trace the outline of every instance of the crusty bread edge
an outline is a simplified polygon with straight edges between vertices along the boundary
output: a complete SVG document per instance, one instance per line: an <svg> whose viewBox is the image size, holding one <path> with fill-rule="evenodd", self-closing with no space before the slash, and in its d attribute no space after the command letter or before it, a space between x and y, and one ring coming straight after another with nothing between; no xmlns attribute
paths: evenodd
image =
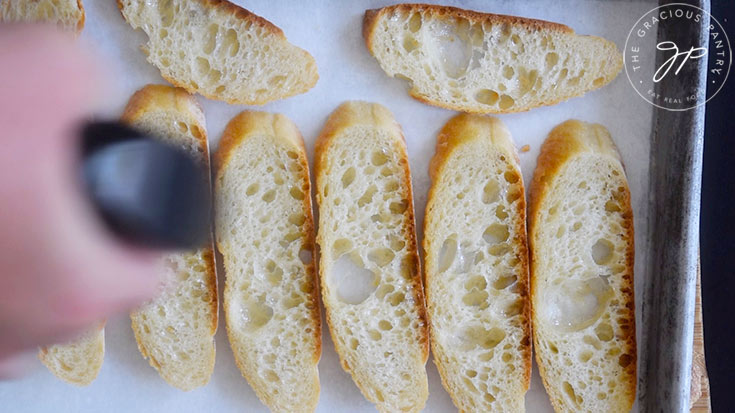
<svg viewBox="0 0 735 413"><path fill-rule="evenodd" d="M175 79L167 76L159 69L161 76L167 81L173 85L184 89L193 94L197 93L209 99L224 101L230 104L263 105L275 100L285 99L306 92L315 86L319 78L316 62L312 55L307 51L289 42L294 48L306 56L313 64L315 68L314 75L310 82L304 83L304 88L296 89L292 92L277 99L263 99L251 101L242 101L234 99L222 99L222 97L211 94L206 94L201 91L193 89L189 84L181 83ZM254 24L259 25L272 34L278 37L283 41L288 42L287 38L280 28L266 19L244 8L225 0L192 0L203 3L204 7L221 8L230 13L240 20L250 22ZM117 5L123 19L127 21L123 12L123 5L122 0L117 0Z"/></svg>
<svg viewBox="0 0 735 413"><path fill-rule="evenodd" d="M198 134L193 134L203 151L203 160L209 170L209 148L204 113L202 107L194 97L183 89L165 85L149 84L138 90L131 96L121 117L121 122L131 124L152 109L159 109L177 111L188 117L194 118L196 123L188 125L197 129ZM209 247L204 251L205 271L209 279L210 293L213 297L210 310L214 316L210 321L210 327L213 337L216 332L218 324L218 292L216 270L213 248ZM143 343L143 336L136 321L137 316L134 310L131 314L131 326L135 336L138 348L141 354L159 373L169 384L184 391L192 391L193 387L181 386L171 378L167 376L157 363L151 357ZM212 348L214 353L211 358L212 362L207 366L211 376L214 367L216 350L214 344Z"/></svg>
<svg viewBox="0 0 735 413"><path fill-rule="evenodd" d="M575 157L590 150L579 138L586 128L605 128L597 124L590 125L577 120L568 120L554 128L542 145L530 187L528 214L528 237L530 257L530 275L531 309L533 324L537 323L537 316L533 303L536 286L535 276L536 270L536 261L533 253L540 205L547 195L548 183L561 172L566 163ZM623 229L627 231L626 237L629 247L625 254L627 266L622 279L622 288L625 295L629 299L626 304L627 312L626 317L631 323L628 336L624 341L624 353L630 354L634 357L627 370L632 379L625 384L629 386L631 396L626 407L628 411L635 401L637 378L637 358L635 328L635 300L633 286L634 244L634 233L630 191L626 184L623 199ZM616 159L624 170L620 156L613 142L608 136L607 141L598 153ZM552 390L540 354L536 351L536 360L543 383L548 393ZM555 398L549 397L556 412L563 411L563 406L557 404ZM539 348L538 337L534 329L533 339L535 348Z"/></svg>
<svg viewBox="0 0 735 413"><path fill-rule="evenodd" d="M73 377L67 374L67 372L56 369L52 360L48 353L49 346L43 346L39 348L38 358L51 373L64 382L81 387L90 385L97 377L104 361L105 347L104 331L105 325L105 321L101 321L94 332L96 335L95 340L98 340L100 345L100 364L94 367L94 375L87 377ZM74 345L76 341L70 341L72 342L61 344L62 345Z"/></svg>
<svg viewBox="0 0 735 413"><path fill-rule="evenodd" d="M315 245L315 228L313 216L311 193L311 182L306 150L302 135L294 123L287 116L280 114L274 114L273 122L269 125L271 129L265 128L262 119L271 114L265 112L251 111L246 110L233 117L228 123L219 142L219 146L214 155L215 193L220 191L219 182L225 170L234 151L246 140L257 133L267 133L273 138L298 149L297 154L305 175L304 179L306 184L305 194L303 204L306 220L303 227L306 234L306 245L310 247L312 254L312 261L304 266L307 276L311 281L311 291L310 295L312 307L310 319L316 323L313 334L316 345L312 360L317 370L322 349L321 336L322 325L321 320L319 290L319 281L316 268L317 264L317 257ZM250 384L261 401L269 407L273 405L275 397ZM236 364L244 377L248 381L251 373L247 366L236 356L237 352L233 351ZM320 381L317 373L315 385L316 391L313 398L310 402L312 410L316 409L320 391ZM226 322L227 337L230 344L237 342L230 330L229 322ZM223 300L226 321L229 308L228 300ZM217 247L220 253L224 253L223 247L217 240Z"/></svg>
<svg viewBox="0 0 735 413"><path fill-rule="evenodd" d="M432 241L426 234L431 218L430 208L436 202L435 188L449 157L456 148L473 139L491 139L494 147L505 154L507 163L515 169L519 177L521 193L515 213L517 217L515 224L519 229L519 239L514 240L520 246L521 268L519 279L524 311L524 335L523 339L524 351L523 358L524 362L523 383L525 391L529 390L532 365L532 346L531 303L529 283L529 269L526 224L525 190L521 172L519 156L507 130L500 119L491 117L465 114L458 114L451 118L438 133L435 154L429 162L429 174L432 182L427 199L424 227L423 247L426 254ZM446 380L447 371L441 361L441 357L435 357L434 361L440 374L443 385L458 407L458 398ZM432 275L428 270L429 266L425 264L424 279L428 319L431 327L431 313L429 309ZM434 354L440 354L437 343L434 338L433 328L431 331L431 347Z"/></svg>
<svg viewBox="0 0 735 413"><path fill-rule="evenodd" d="M448 6L421 4L398 4L392 6L388 6L378 9L370 9L365 11L362 31L365 43L370 53L374 55L373 50L372 38L380 18L384 15L395 11L408 13L423 12L432 13L432 17L440 18L450 16L463 18L475 22L488 22L492 24L502 24L519 25L535 31L547 30L560 32L565 34L598 39L603 42L611 44L617 48L613 43L606 39L597 36L583 35L576 34L573 29L563 24L541 20L508 15L504 15L480 12ZM479 114L500 114L524 112L540 106L550 106L582 95L575 94L545 101L533 106L513 108L508 110L479 110L463 106L444 103L431 100L419 94L412 86L408 91L409 95L423 103L434 106L463 112ZM617 66L601 84L588 89L584 94L600 88L610 83L619 73L623 68L622 55L618 52Z"/></svg>
<svg viewBox="0 0 735 413"><path fill-rule="evenodd" d="M333 140L347 129L356 125L369 125L388 130L392 135L397 137L398 148L402 151L400 164L403 170L403 184L406 189L405 195L409 206L406 210L408 225L404 228L409 254L415 262L415 273L411 275L412 283L411 288L417 308L417 313L420 320L420 340L422 360L424 365L428 359L430 342L425 299L423 289L421 263L419 257L416 230L414 204L410 168L407 154L405 138L401 128L389 110L381 105L373 103L354 101L347 101L338 106L330 115L325 125L316 140L314 164L317 190L316 197L318 206L322 204L321 194L318 190L321 181L325 178L323 169L325 165L328 150ZM342 356L344 350L337 340L333 340L341 365L354 379L353 372ZM368 103L372 109L372 119L364 119L355 111L355 106ZM318 253L320 270L319 277L322 282L321 291L325 308L328 302L321 271L323 267L321 262L322 254ZM329 311L325 311L327 322L331 336L335 336L336 332ZM369 397L369 393L358 386L364 397L372 402L381 404ZM317 236L317 250L321 253L321 232ZM424 400L428 398L428 389L426 394L421 396Z"/></svg>
<svg viewBox="0 0 735 413"><path fill-rule="evenodd" d="M86 19L86 15L85 10L83 6L82 0L77 0L77 7L81 13L81 15L77 23L75 30L75 35L78 36L82 31L84 27ZM3 13L2 15L2 10L0 10L0 22L2 22L4 18Z"/></svg>

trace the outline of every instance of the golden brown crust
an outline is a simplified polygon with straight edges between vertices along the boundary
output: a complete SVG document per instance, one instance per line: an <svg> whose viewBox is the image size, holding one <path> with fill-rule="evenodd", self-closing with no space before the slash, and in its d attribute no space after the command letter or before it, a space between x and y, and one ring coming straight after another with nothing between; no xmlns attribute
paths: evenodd
<svg viewBox="0 0 735 413"><path fill-rule="evenodd" d="M603 156L611 157L622 163L618 152L604 127L597 124L589 124L576 120L569 120L554 128L542 145L530 187L528 215L528 237L530 254L531 294L535 294L537 264L534 254L540 207L550 188L552 180L559 174L569 161L582 154L593 152ZM626 268L622 276L621 291L627 299L625 305L626 309L625 320L620 326L624 334L623 340L623 353L632 357L624 371L630 377L627 381L630 407L635 399L637 358L635 328L635 311L633 283L634 250L634 231L630 192L627 183L623 187L622 196L619 200L622 212L624 237L627 241L627 249L625 253ZM545 388L551 388L544 365L537 351L536 359ZM554 398L550 399L556 411L562 411L563 407ZM593 144L581 138L588 133L596 137ZM531 314L533 321L537 318L535 309L532 303ZM538 337L534 333L534 346L539 347Z"/></svg>
<svg viewBox="0 0 735 413"><path fill-rule="evenodd" d="M456 17L463 18L473 22L481 23L500 24L508 24L518 26L522 26L532 31L550 30L573 34L574 30L563 24L541 20L521 17L480 12L448 6L421 4L413 4L407 3L388 6L378 9L366 10L363 22L363 34L366 39L371 38L377 22L383 15L395 13L420 13L439 18ZM370 42L367 47L370 48Z"/></svg>
<svg viewBox="0 0 735 413"><path fill-rule="evenodd" d="M179 112L198 121L191 125L197 132L192 134L198 141L203 150L204 160L209 167L209 152L206 128L202 107L194 97L182 88L171 87L167 85L149 84L134 93L130 99L121 117L121 121L125 123L133 123L141 116L151 110L162 110Z"/></svg>
<svg viewBox="0 0 735 413"><path fill-rule="evenodd" d="M81 33L83 29L85 22L86 17L85 10L82 3L82 0L77 0L77 6L81 13L81 16L77 24L76 31L77 34Z"/></svg>
<svg viewBox="0 0 735 413"><path fill-rule="evenodd" d="M302 136L294 124L284 115L253 111L243 111L229 121L220 140L219 146L214 156L215 192L219 192L221 179L225 169L235 150L250 137L262 134L266 134L279 142L283 142L289 146L297 148L298 160L305 174L302 190L305 195L303 202L306 220L303 225L306 236L305 244L312 253L312 261L305 265L310 291L310 318L314 323L313 336L316 346L311 360L316 364L320 358L322 349L321 336L322 327L320 310L319 283L316 271L315 231L311 195L311 183L305 146ZM251 372L250 368L236 355L235 360L237 366L246 378L254 376L257 372ZM275 395L265 393L260 389L253 386L256 393L269 407L273 405L273 399ZM316 376L316 390L312 403L315 407L318 401L320 385ZM237 342L228 324L227 332L229 343ZM224 304L225 315L229 310L229 303L226 299ZM218 249L222 252L224 247L218 242Z"/></svg>
<svg viewBox="0 0 735 413"><path fill-rule="evenodd" d="M499 151L504 153L510 166L516 171L521 192L515 211L515 223L517 236L512 243L520 248L518 258L521 269L518 279L521 298L524 304L522 322L525 330L521 344L524 348L523 354L524 366L524 389L529 390L532 364L531 329L531 307L529 291L529 275L528 252L526 233L526 209L524 188L517 151L510 138L506 128L498 118L466 114L458 114L448 121L437 136L435 154L429 162L429 173L432 183L428 194L425 217L423 247L425 252L431 248L432 240L426 234L431 221L431 210L436 200L437 183L441 176L453 151L462 145L476 139L486 139ZM443 355L432 333L431 338L431 346L444 388L448 391L457 405L458 398L446 380L447 372L443 363ZM427 304L431 303L430 294L433 275L429 273L428 266L425 266L424 276Z"/></svg>
<svg viewBox="0 0 735 413"><path fill-rule="evenodd" d="M426 363L429 352L429 330L423 290L422 274L418 251L418 246L416 236L414 204L411 181L411 174L405 144L405 138L399 125L388 110L379 104L348 101L343 103L336 109L330 115L315 144L315 157L314 166L318 189L322 180L326 178L327 154L333 140L347 129L357 125L369 125L376 128L389 130L392 136L400 137L396 142L395 150L400 151L400 163L403 170L402 184L406 191L405 198L410 206L406 210L408 224L404 229L410 259L414 262L411 278L411 287L417 307L417 314L420 321L420 342L422 354L422 362ZM343 357L344 351L338 341L334 339L334 344L344 370L352 374L352 369ZM335 336L336 332L329 310L326 314L327 323L331 335ZM327 301L326 292L323 279L325 275L320 273L321 287L323 303ZM321 193L317 191L317 205L321 206L322 202ZM360 388L364 396L370 401L368 393ZM317 245L320 245L320 235L317 235ZM317 258L321 265L321 253Z"/></svg>
<svg viewBox="0 0 735 413"><path fill-rule="evenodd" d="M395 13L421 13L432 18L445 19L449 17L456 17L463 18L476 23L505 24L522 27L530 31L553 31L568 35L575 35L574 30L563 24L541 20L515 16L478 12L454 7L422 4L399 4L378 9L365 10L362 32L368 50L374 55L372 39L378 23L383 16ZM545 100L534 106L522 107L514 107L502 110L494 109L488 110L436 101L419 94L416 89L412 88L408 91L410 96L423 103L430 105L447 109L477 114L494 113L498 114L524 112L539 106L551 106L579 95L573 94ZM600 83L592 86L588 91L596 90L604 86L614 79L622 68L622 56L616 69ZM602 40L600 41L609 42L605 39L595 36L583 36Z"/></svg>

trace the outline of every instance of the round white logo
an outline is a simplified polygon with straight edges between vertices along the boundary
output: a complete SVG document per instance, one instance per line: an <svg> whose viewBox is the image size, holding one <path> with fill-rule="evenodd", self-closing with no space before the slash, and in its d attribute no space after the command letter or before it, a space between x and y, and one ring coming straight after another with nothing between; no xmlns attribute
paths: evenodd
<svg viewBox="0 0 735 413"><path fill-rule="evenodd" d="M632 28L626 41L624 52L625 72L632 86L641 97L658 108L675 111L688 110L705 103L717 94L724 84L728 76L732 60L730 44L724 29L716 19L703 9L683 3L671 3L653 9L642 16ZM690 82L681 82L677 88L667 88L665 96L656 91L656 84L668 77L676 77L684 67L701 59L707 60L707 85L706 89ZM709 26L709 47L704 44L695 44L694 38L688 41L661 39L657 39L657 31L659 24L665 24L684 30L688 29L687 25L698 28L704 23ZM658 62L648 62L647 59L654 59L659 52L665 57ZM647 53L653 42L657 53Z"/></svg>

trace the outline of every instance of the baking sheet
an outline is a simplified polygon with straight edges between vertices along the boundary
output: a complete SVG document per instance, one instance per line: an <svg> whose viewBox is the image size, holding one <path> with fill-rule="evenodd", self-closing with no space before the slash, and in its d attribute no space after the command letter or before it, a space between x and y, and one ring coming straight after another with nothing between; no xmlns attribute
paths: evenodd
<svg viewBox="0 0 735 413"><path fill-rule="evenodd" d="M320 79L315 88L305 94L253 109L284 113L294 121L304 136L309 157L313 157L314 141L329 114L344 100L357 99L378 102L390 109L404 129L412 171L419 238L429 184L428 163L433 154L436 135L443 125L455 112L425 105L408 97L405 82L387 77L364 46L361 31L363 10L393 4L387 1L310 1L234 0L239 4L279 26L291 42L307 50L316 58ZM106 331L106 355L104 364L97 380L87 388L78 388L59 381L41 366L22 379L0 383L0 411L46 412L115 411L148 412L214 410L221 412L267 412L236 368L226 337L221 311L220 326L216 336L217 356L214 374L208 386L186 393L168 386L139 354L127 316L110 319ZM635 278L638 335L640 339L640 305L646 266L649 143L653 108L637 95L622 72L614 81L602 89L551 107L540 108L524 113L499 116L510 129L517 146L530 145L530 151L519 154L525 182L530 182L541 142L554 126L570 118L601 123L608 128L623 158L631 190L636 232ZM92 46L107 64L117 87L109 96L109 107L100 110L101 116L118 117L133 92L148 83L165 83L156 68L148 64L138 47L147 39L142 32L135 32L124 22L113 0L86 0L87 21L81 39ZM560 22L580 33L602 36L616 43L621 51L630 29L640 16L657 5L655 1L445 1L440 3L481 11L516 15ZM321 391L317 412L374 412L374 407L364 399L348 375L342 370L325 324L320 369ZM221 134L228 120L241 111L252 107L225 104L198 97L206 113L211 151L215 150ZM448 412L456 410L441 383L431 357L427 365L430 393L425 412ZM534 363L531 387L526 397L526 411L543 413L552 411Z"/></svg>

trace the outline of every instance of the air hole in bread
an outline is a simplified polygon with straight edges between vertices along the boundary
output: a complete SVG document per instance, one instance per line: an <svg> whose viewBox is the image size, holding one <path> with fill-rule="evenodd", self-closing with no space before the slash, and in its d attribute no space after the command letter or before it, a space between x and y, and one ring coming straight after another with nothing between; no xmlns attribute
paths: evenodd
<svg viewBox="0 0 735 413"><path fill-rule="evenodd" d="M578 396L575 393L575 391L573 387L569 382L565 381L562 386L564 392L568 398L572 403L576 405L579 404Z"/></svg>
<svg viewBox="0 0 735 413"><path fill-rule="evenodd" d="M503 110L505 110L511 108L515 103L514 99L511 97L507 95L503 94L500 98L499 104L499 108Z"/></svg>
<svg viewBox="0 0 735 413"><path fill-rule="evenodd" d="M495 348L498 344L502 342L506 334L501 328L495 327L488 329L481 326L472 326L464 329L459 335L459 340L460 348L464 351L480 348L487 350Z"/></svg>
<svg viewBox="0 0 735 413"><path fill-rule="evenodd" d="M582 228L582 223L578 221L573 224L572 231L577 231Z"/></svg>
<svg viewBox="0 0 735 413"><path fill-rule="evenodd" d="M171 64L170 60L167 58L163 57L162 59L161 57L161 65L164 67L169 67Z"/></svg>
<svg viewBox="0 0 735 413"><path fill-rule="evenodd" d="M513 184L519 181L519 174L514 171L506 171L504 174L504 179L509 183Z"/></svg>
<svg viewBox="0 0 735 413"><path fill-rule="evenodd" d="M371 202L372 202L373 195L377 192L377 187L373 184L368 187L363 194L358 200L358 205L359 207L363 207Z"/></svg>
<svg viewBox="0 0 735 413"><path fill-rule="evenodd" d="M428 40L428 51L434 62L435 66L440 68L448 77L456 79L466 74L468 68L471 60L473 49L469 36L469 23L466 19L460 18L451 18L446 21L434 20L430 21L427 27L429 31Z"/></svg>
<svg viewBox="0 0 735 413"><path fill-rule="evenodd" d="M605 239L598 239L595 243L591 248L591 255L595 263L599 265L604 265L608 263L611 259L613 254L614 246L609 240Z"/></svg>
<svg viewBox="0 0 735 413"><path fill-rule="evenodd" d="M558 54L554 52L549 52L548 54L547 52L545 59L546 65L549 69L552 68L558 64L559 58Z"/></svg>
<svg viewBox="0 0 735 413"><path fill-rule="evenodd" d="M358 256L353 257L349 254L343 254L334 263L331 269L328 279L333 288L336 287L337 298L341 301L348 304L359 304L365 301L377 288L379 281L379 277L373 272L364 267Z"/></svg>
<svg viewBox="0 0 735 413"><path fill-rule="evenodd" d="M511 247L506 243L501 243L490 246L488 249L488 253L493 256L498 257L502 256L506 254L511 251Z"/></svg>
<svg viewBox="0 0 735 413"><path fill-rule="evenodd" d="M262 197L262 200L268 203L272 202L275 198L276 194L276 191L272 189L264 193Z"/></svg>
<svg viewBox="0 0 735 413"><path fill-rule="evenodd" d="M343 188L345 188L351 184L354 181L356 173L354 167L350 167L344 172L342 177L341 179Z"/></svg>
<svg viewBox="0 0 735 413"><path fill-rule="evenodd" d="M392 285L388 284L383 284L377 289L376 293L376 297L381 300L385 298L385 296L393 292L394 291L394 287Z"/></svg>
<svg viewBox="0 0 735 413"><path fill-rule="evenodd" d="M389 208L392 213L397 214L402 214L407 210L408 206L408 201L404 199L398 202L394 202L390 203Z"/></svg>
<svg viewBox="0 0 735 413"><path fill-rule="evenodd" d="M382 334L378 331L374 329L370 329L368 332L369 337L373 340L376 341L378 341L382 339Z"/></svg>
<svg viewBox="0 0 735 413"><path fill-rule="evenodd" d="M603 77L599 77L595 79L594 78L593 85L595 88L600 87L605 84L605 78Z"/></svg>
<svg viewBox="0 0 735 413"><path fill-rule="evenodd" d="M266 274L266 278L272 285L276 285L280 283L282 279L283 271L280 267L279 268L273 260L269 259L266 263L265 267Z"/></svg>
<svg viewBox="0 0 735 413"><path fill-rule="evenodd" d="M540 307L545 311L541 315L548 324L560 330L569 332L582 330L597 321L606 309L613 294L612 289L602 277L594 277L584 280L567 280L546 290L542 298L544 305Z"/></svg>
<svg viewBox="0 0 735 413"><path fill-rule="evenodd" d="M240 47L240 43L238 39L237 32L233 29L228 29L225 34L223 41L223 49L228 51L229 56L232 57L236 56L239 51Z"/></svg>
<svg viewBox="0 0 735 413"><path fill-rule="evenodd" d="M493 90L485 89L480 89L475 95L475 100L479 103L490 105L494 105L499 101L499 96L497 92Z"/></svg>
<svg viewBox="0 0 735 413"><path fill-rule="evenodd" d="M502 290L510 286L516 282L517 278L515 274L511 273L508 273L503 275L498 276L492 283L492 287L497 290Z"/></svg>
<svg viewBox="0 0 735 413"><path fill-rule="evenodd" d="M420 46L420 43L413 37L409 35L406 35L403 40L403 46L404 50L408 53L416 49Z"/></svg>
<svg viewBox="0 0 735 413"><path fill-rule="evenodd" d="M607 323L600 323L595 329L595 333L598 339L603 342L607 342L613 339L614 335L613 329L611 325Z"/></svg>
<svg viewBox="0 0 735 413"><path fill-rule="evenodd" d="M409 19L408 24L408 28L410 32L415 33L421 28L422 24L422 15L419 13L413 13Z"/></svg>
<svg viewBox="0 0 735 413"><path fill-rule="evenodd" d="M219 31L219 27L217 24L211 23L207 29L205 36L205 42L203 50L205 54L210 55L214 50L216 46L217 36Z"/></svg>
<svg viewBox="0 0 735 413"><path fill-rule="evenodd" d="M350 339L350 343L349 345L352 350L356 350L357 349L359 345L359 341L357 339L353 338Z"/></svg>
<svg viewBox="0 0 735 413"><path fill-rule="evenodd" d="M389 297L389 301L392 306L397 306L401 304L405 299L405 295L404 294L400 292L396 292Z"/></svg>
<svg viewBox="0 0 735 413"><path fill-rule="evenodd" d="M388 155L383 151L376 151L372 153L371 158L371 163L376 166L380 166L383 165L390 159Z"/></svg>
<svg viewBox="0 0 735 413"><path fill-rule="evenodd" d="M309 264L311 263L313 259L313 255L311 250L310 249L302 248L299 252L299 258L303 264Z"/></svg>
<svg viewBox="0 0 735 413"><path fill-rule="evenodd" d="M484 277L479 275L471 276L464 284L464 288L468 291L475 290L483 290L487 287L487 283Z"/></svg>
<svg viewBox="0 0 735 413"><path fill-rule="evenodd" d="M482 236L485 241L491 244L495 244L506 241L509 236L508 225L495 223L487 227Z"/></svg>
<svg viewBox="0 0 735 413"><path fill-rule="evenodd" d="M472 307L477 307L481 310L486 309L489 305L488 300L489 296L487 292L483 290L481 291L475 289L465 294L462 298L462 301L464 305Z"/></svg>
<svg viewBox="0 0 735 413"><path fill-rule="evenodd" d="M588 350L584 350L580 352L579 356L579 360L584 363L586 363L592 358L594 354L592 351Z"/></svg>
<svg viewBox="0 0 735 413"><path fill-rule="evenodd" d="M395 257L395 253L389 248L378 248L370 251L368 255L368 259L372 262L381 267L388 265L393 259Z"/></svg>
<svg viewBox="0 0 735 413"><path fill-rule="evenodd" d="M184 122L178 121L177 120L176 125L178 128L182 133L186 133L189 129L188 125Z"/></svg>
<svg viewBox="0 0 735 413"><path fill-rule="evenodd" d="M392 329L393 327L392 323L386 320L381 320L378 325L379 325L379 328L384 331L388 331Z"/></svg>
<svg viewBox="0 0 735 413"><path fill-rule="evenodd" d="M292 187L289 192L290 196L293 198L297 200L303 200L304 198L304 194L302 190L297 187Z"/></svg>
<svg viewBox="0 0 735 413"><path fill-rule="evenodd" d="M173 22L174 16L173 0L162 0L158 2L158 12L160 16L162 26L165 27L171 26Z"/></svg>
<svg viewBox="0 0 735 413"><path fill-rule="evenodd" d="M605 208L606 212L617 212L621 211L621 209L617 202L613 201L615 200L610 200L605 203Z"/></svg>
<svg viewBox="0 0 735 413"><path fill-rule="evenodd" d="M507 318L515 317L516 315L520 314L523 308L523 300L514 300L504 306L501 312Z"/></svg>
<svg viewBox="0 0 735 413"><path fill-rule="evenodd" d="M255 330L260 328L267 324L272 318L274 313L272 308L265 303L265 296L253 297L248 294L243 297L241 303L236 302L232 303L234 308L239 307L240 318L246 328L250 330Z"/></svg>
<svg viewBox="0 0 735 413"><path fill-rule="evenodd" d="M211 69L210 64L208 60L202 57L197 57L195 61L196 69L200 76L205 76Z"/></svg>

